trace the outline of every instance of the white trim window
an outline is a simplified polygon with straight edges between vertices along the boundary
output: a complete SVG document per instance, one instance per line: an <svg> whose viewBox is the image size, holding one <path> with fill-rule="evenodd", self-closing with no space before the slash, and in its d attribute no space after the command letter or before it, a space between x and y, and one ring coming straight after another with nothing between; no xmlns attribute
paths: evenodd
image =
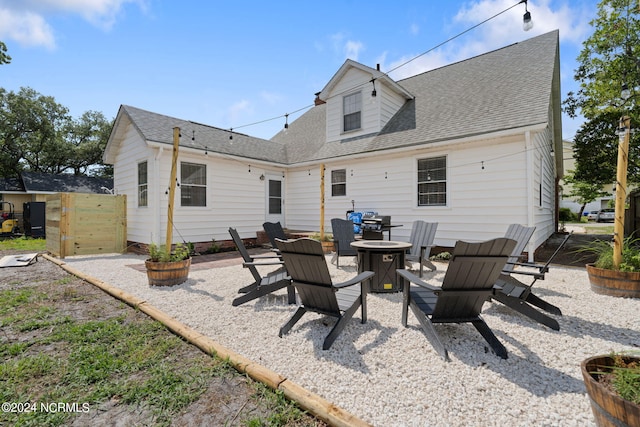
<svg viewBox="0 0 640 427"><path fill-rule="evenodd" d="M346 169L336 169L331 171L331 193L332 197L346 196Z"/></svg>
<svg viewBox="0 0 640 427"><path fill-rule="evenodd" d="M181 191L181 206L206 206L206 165L193 163L181 162L181 183L180 187Z"/></svg>
<svg viewBox="0 0 640 427"><path fill-rule="evenodd" d="M417 196L418 206L446 206L447 202L447 185L446 166L447 160L446 156L418 159L417 184Z"/></svg>
<svg viewBox="0 0 640 427"><path fill-rule="evenodd" d="M356 92L343 97L343 131L346 132L361 129L361 124L362 95L361 92Z"/></svg>
<svg viewBox="0 0 640 427"><path fill-rule="evenodd" d="M138 191L138 196L137 200L138 204L138 207L148 207L148 164L147 160L142 162L138 163L137 173L138 185L137 187Z"/></svg>

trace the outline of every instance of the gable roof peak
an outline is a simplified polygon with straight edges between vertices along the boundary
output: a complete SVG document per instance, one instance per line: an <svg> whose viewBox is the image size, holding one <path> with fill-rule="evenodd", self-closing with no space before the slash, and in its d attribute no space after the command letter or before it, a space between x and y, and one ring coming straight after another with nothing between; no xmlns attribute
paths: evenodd
<svg viewBox="0 0 640 427"><path fill-rule="evenodd" d="M349 70L353 69L357 69L371 75L371 79L362 82L361 85L365 85L374 80L386 83L390 87L395 91L403 96L407 99L412 99L413 95L383 72L379 68L379 63L375 69L365 65L351 59L347 59L325 86L317 95L317 100L325 101L329 98L332 91Z"/></svg>

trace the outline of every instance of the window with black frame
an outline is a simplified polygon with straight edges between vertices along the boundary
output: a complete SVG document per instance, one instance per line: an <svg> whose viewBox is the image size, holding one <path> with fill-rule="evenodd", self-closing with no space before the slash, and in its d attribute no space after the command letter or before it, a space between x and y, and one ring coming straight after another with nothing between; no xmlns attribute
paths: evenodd
<svg viewBox="0 0 640 427"><path fill-rule="evenodd" d="M148 207L148 165L147 161L138 163L138 207Z"/></svg>
<svg viewBox="0 0 640 427"><path fill-rule="evenodd" d="M206 165L183 162L181 164L181 177L180 181L181 201L181 206L206 206Z"/></svg>
<svg viewBox="0 0 640 427"><path fill-rule="evenodd" d="M417 186L418 192L417 196L418 206L446 206L447 200L446 161L446 156L432 158L418 159Z"/></svg>
<svg viewBox="0 0 640 427"><path fill-rule="evenodd" d="M346 196L346 169L337 169L331 171L331 194L333 197L340 196Z"/></svg>

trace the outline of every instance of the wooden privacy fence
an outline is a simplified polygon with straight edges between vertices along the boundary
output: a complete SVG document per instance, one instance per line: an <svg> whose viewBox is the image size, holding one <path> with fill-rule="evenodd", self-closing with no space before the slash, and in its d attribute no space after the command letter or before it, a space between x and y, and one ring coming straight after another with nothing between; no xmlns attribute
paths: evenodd
<svg viewBox="0 0 640 427"><path fill-rule="evenodd" d="M126 222L126 195L112 195L69 193L58 193L46 197L46 247L49 252L60 258L73 255L82 255L106 253L121 253L125 251L127 239Z"/></svg>

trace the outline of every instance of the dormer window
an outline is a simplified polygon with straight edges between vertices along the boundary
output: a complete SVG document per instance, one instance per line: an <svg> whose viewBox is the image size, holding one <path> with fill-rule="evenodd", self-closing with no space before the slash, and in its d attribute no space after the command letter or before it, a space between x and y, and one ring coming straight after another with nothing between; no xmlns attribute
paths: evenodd
<svg viewBox="0 0 640 427"><path fill-rule="evenodd" d="M343 131L346 132L359 129L361 128L361 120L362 98L361 91L344 96L343 101Z"/></svg>

